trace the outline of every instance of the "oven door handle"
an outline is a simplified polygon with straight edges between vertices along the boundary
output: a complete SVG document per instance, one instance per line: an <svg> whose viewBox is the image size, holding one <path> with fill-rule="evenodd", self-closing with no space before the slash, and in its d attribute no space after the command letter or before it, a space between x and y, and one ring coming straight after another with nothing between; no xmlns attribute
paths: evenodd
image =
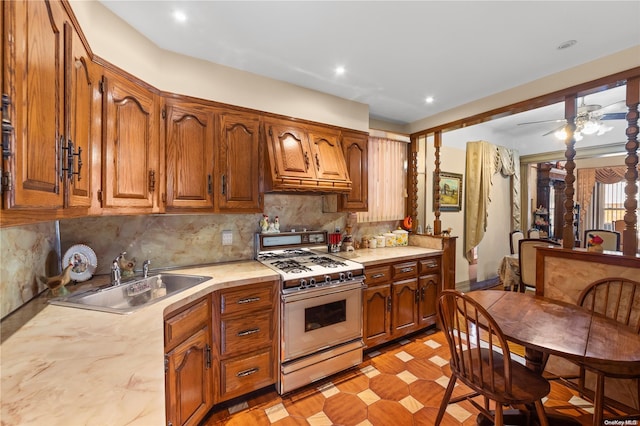
<svg viewBox="0 0 640 426"><path fill-rule="evenodd" d="M334 285L335 286L318 287L308 290L287 294L282 294L281 298L284 303L288 303L317 297L323 297L329 295L360 289L361 290L367 288L364 281L360 280L346 284L342 283Z"/></svg>

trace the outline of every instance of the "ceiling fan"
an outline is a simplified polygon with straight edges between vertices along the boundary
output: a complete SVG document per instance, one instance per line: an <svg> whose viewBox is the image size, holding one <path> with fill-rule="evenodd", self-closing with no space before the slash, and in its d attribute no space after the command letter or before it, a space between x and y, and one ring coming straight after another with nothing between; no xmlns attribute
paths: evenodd
<svg viewBox="0 0 640 426"><path fill-rule="evenodd" d="M606 125L603 121L610 120L618 120L626 118L626 112L605 112L617 105L624 104L624 100L619 101L604 107L596 104L585 104L585 97L582 96L575 120L576 128L574 134L574 138L578 141L582 139L584 135L601 135L613 129L612 127ZM547 120L518 123L518 125L523 125L545 123L563 123L558 127L541 135L543 136L554 134L559 140L565 140L567 136L565 129L567 122L564 118L563 119Z"/></svg>

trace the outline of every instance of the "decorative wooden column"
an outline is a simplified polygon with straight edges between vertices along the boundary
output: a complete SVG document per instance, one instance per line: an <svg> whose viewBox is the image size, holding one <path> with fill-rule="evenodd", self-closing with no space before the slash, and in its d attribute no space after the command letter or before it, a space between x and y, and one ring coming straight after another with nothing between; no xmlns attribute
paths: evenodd
<svg viewBox="0 0 640 426"><path fill-rule="evenodd" d="M572 249L574 246L574 235L573 220L574 200L575 188L574 190L575 177L574 173L575 167L574 159L576 154L574 133L576 128L575 121L577 110L577 99L575 95L570 95L565 98L565 118L567 122L566 130L567 134L565 155L566 159L565 169L567 173L565 177L564 223L562 236L563 240L562 248Z"/></svg>
<svg viewBox="0 0 640 426"><path fill-rule="evenodd" d="M435 216L433 234L439 236L442 232L442 227L440 217L440 154L440 149L442 145L442 131L437 131L434 135L435 159L435 167L433 191L434 207L434 212Z"/></svg>
<svg viewBox="0 0 640 426"><path fill-rule="evenodd" d="M415 232L418 225L416 218L418 213L418 162L417 158L419 150L419 142L417 136L411 136L408 170L408 174L407 203L406 207L407 215L412 218L412 231Z"/></svg>
<svg viewBox="0 0 640 426"><path fill-rule="evenodd" d="M636 195L638 192L638 172L637 168L638 162L638 123L639 113L638 108L640 101L640 78L636 78L627 79L627 84L626 103L628 110L626 117L628 124L626 132L628 140L625 146L627 153L625 161L627 168L625 175L626 181L625 193L626 197L624 205L625 207L625 214L624 216L625 228L623 232L623 255L635 256L638 250L637 223L637 204Z"/></svg>

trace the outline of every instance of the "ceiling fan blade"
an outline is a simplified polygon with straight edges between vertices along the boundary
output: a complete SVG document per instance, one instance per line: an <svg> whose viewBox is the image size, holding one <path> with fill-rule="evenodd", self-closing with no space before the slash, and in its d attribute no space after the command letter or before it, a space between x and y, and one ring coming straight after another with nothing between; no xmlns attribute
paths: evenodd
<svg viewBox="0 0 640 426"><path fill-rule="evenodd" d="M605 110L610 108L614 106L618 106L619 107L615 109L624 109L625 105L626 107L626 102L623 98L623 100L620 100L611 104L609 104L600 108L599 111Z"/></svg>
<svg viewBox="0 0 640 426"><path fill-rule="evenodd" d="M626 113L622 112L617 112L619 113L608 113L604 114L599 117L600 120L621 120L626 119Z"/></svg>
<svg viewBox="0 0 640 426"><path fill-rule="evenodd" d="M554 129L543 134L542 136L546 136L554 133L564 128L565 126L566 125L562 125L562 126L555 128Z"/></svg>
<svg viewBox="0 0 640 426"><path fill-rule="evenodd" d="M564 119L557 119L555 120L549 120L535 121L519 123L516 125L527 125L531 124L550 123L558 123L562 122L566 123L566 120Z"/></svg>

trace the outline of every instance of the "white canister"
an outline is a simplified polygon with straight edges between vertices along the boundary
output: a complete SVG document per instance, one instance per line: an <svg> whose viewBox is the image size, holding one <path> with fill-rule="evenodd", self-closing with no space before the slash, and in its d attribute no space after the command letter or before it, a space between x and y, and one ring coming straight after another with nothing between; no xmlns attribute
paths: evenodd
<svg viewBox="0 0 640 426"><path fill-rule="evenodd" d="M385 237L381 235L375 237L377 242L377 246L380 248L384 248L385 246Z"/></svg>
<svg viewBox="0 0 640 426"><path fill-rule="evenodd" d="M394 230L393 233L395 236L396 242L396 246L407 246L408 244L408 231L399 229L398 230Z"/></svg>
<svg viewBox="0 0 640 426"><path fill-rule="evenodd" d="M377 248L377 241L375 237L372 237L369 241L369 247L370 249L374 249Z"/></svg>
<svg viewBox="0 0 640 426"><path fill-rule="evenodd" d="M395 247L396 245L396 235L393 233L386 233L383 235L385 238L385 247Z"/></svg>

